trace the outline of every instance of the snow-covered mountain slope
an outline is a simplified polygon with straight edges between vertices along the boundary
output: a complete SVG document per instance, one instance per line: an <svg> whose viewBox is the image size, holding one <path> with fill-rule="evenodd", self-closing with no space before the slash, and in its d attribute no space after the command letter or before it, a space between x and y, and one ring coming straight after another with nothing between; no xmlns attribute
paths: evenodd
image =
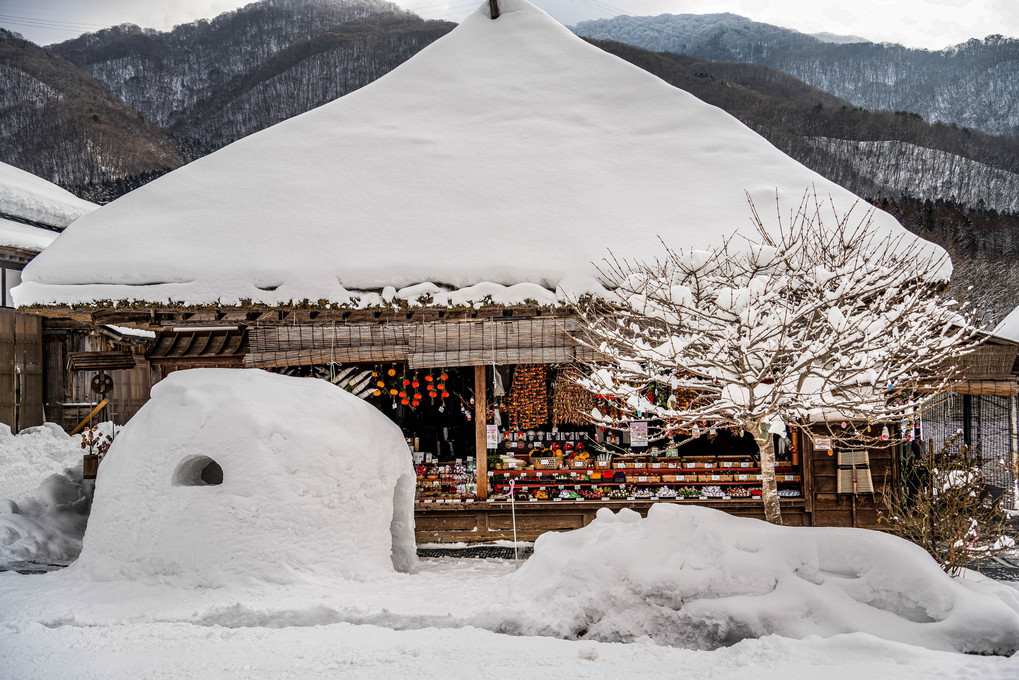
<svg viewBox="0 0 1019 680"><path fill-rule="evenodd" d="M159 127L168 128L179 118L185 119L193 106L236 78L241 77L294 44L321 34L330 26L354 19L401 12L398 6L384 0L262 0L213 18L178 26L171 32L161 32L132 25L117 26L51 46L52 50L80 67L118 97L143 113Z"/></svg>
<svg viewBox="0 0 1019 680"><path fill-rule="evenodd" d="M897 191L921 200L947 199L966 205L996 210L1002 212L1019 212L1019 174L994 167L953 154L900 141L861 141L816 137L804 139L844 160L854 170L874 183L877 195L894 195Z"/></svg>
<svg viewBox="0 0 1019 680"><path fill-rule="evenodd" d="M736 229L750 227L746 195L771 216L777 191L785 215L796 209L808 189L846 214L860 199L789 158L733 117L590 45L523 0L504 0L502 17L490 20L487 2L453 31L380 80L336 101L241 140L138 189L75 224L27 268L15 298L21 306L112 300L230 304L245 300L275 304L306 300L365 306L383 303L386 294L355 292L428 283L467 290L446 302L479 302L493 287L469 288L484 282L519 288L504 292L502 303L529 298L547 302L598 289L594 264L612 250L617 256L647 258L660 251L659 237L678 247L710 248ZM889 214L876 212L871 226L876 232L915 241ZM942 249L920 241L932 257L942 257ZM100 253L108 260L102 269L89 264ZM418 287L405 294L414 297L430 289Z"/></svg>
<svg viewBox="0 0 1019 680"><path fill-rule="evenodd" d="M748 62L777 68L825 91L868 109L903 110L918 113L928 120L953 123L996 135L1019 136L1019 40L996 35L936 51L906 48L900 45L863 42L835 44L795 31L757 22L732 14L625 16L578 23L576 33L596 39L619 41L655 51L675 52L712 60Z"/></svg>

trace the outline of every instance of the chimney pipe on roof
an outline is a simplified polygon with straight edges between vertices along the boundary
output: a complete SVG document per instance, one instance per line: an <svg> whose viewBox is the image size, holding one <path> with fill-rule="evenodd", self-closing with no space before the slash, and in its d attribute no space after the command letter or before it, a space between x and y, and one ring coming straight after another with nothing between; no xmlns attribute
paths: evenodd
<svg viewBox="0 0 1019 680"><path fill-rule="evenodd" d="M491 18L494 20L500 16L500 11L498 3L498 0L489 0Z"/></svg>

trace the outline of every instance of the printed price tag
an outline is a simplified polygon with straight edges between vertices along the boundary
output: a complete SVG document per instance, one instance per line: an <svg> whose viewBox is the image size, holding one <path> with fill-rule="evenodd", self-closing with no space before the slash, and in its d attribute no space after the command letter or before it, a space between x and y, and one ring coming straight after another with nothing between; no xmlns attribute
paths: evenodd
<svg viewBox="0 0 1019 680"><path fill-rule="evenodd" d="M635 469L642 469L646 467L646 463L635 463L634 466Z"/></svg>
<svg viewBox="0 0 1019 680"><path fill-rule="evenodd" d="M748 481L749 476L745 474L740 474L735 477L737 477L737 481Z"/></svg>
<svg viewBox="0 0 1019 680"><path fill-rule="evenodd" d="M675 469L677 468L677 464L673 463L668 463L667 466L670 469Z"/></svg>
<svg viewBox="0 0 1019 680"><path fill-rule="evenodd" d="M475 499L466 499L465 502L469 504L475 502Z"/></svg>
<svg viewBox="0 0 1019 680"><path fill-rule="evenodd" d="M495 501L495 499L494 498L493 498L486 499L486 502L489 503L494 503Z"/></svg>
<svg viewBox="0 0 1019 680"><path fill-rule="evenodd" d="M534 498L530 498L529 501L530 502L537 502L538 499Z"/></svg>
<svg viewBox="0 0 1019 680"><path fill-rule="evenodd" d="M586 499L582 498L583 497L574 499L576 502L581 502L585 500Z"/></svg>
<svg viewBox="0 0 1019 680"><path fill-rule="evenodd" d="M552 501L556 502L560 502L562 499L560 497L556 497L552 499L554 500Z"/></svg>
<svg viewBox="0 0 1019 680"><path fill-rule="evenodd" d="M690 469L695 468L697 467L697 463L693 462L689 462L684 464L685 468Z"/></svg>
<svg viewBox="0 0 1019 680"><path fill-rule="evenodd" d="M639 476L638 478L638 482L647 482L647 477L645 476Z"/></svg>
<svg viewBox="0 0 1019 680"><path fill-rule="evenodd" d="M720 467L725 468L730 468L734 467L734 463L731 461L725 461L721 462Z"/></svg>
<svg viewBox="0 0 1019 680"><path fill-rule="evenodd" d="M713 475L715 474L711 475L710 476L711 481L720 481L721 477L720 475Z"/></svg>
<svg viewBox="0 0 1019 680"><path fill-rule="evenodd" d="M631 496L628 496L627 499L629 501L634 501L636 500L635 497Z"/></svg>
<svg viewBox="0 0 1019 680"><path fill-rule="evenodd" d="M423 503L433 503L433 500L431 499L427 499L423 501L425 502Z"/></svg>
<svg viewBox="0 0 1019 680"><path fill-rule="evenodd" d="M740 465L741 468L748 468L752 467L752 463L750 462L741 462Z"/></svg>

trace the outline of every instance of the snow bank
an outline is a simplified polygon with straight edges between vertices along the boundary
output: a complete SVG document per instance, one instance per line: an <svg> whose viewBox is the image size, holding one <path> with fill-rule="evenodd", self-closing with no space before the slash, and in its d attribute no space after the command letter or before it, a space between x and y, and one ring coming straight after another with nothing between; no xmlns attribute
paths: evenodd
<svg viewBox="0 0 1019 680"><path fill-rule="evenodd" d="M590 526L566 533L546 533L537 540L533 557L507 581L501 596L511 612L498 627L501 631L628 642L648 635L655 643L708 650L771 634L795 638L865 632L883 639L943 650L1010 653L1019 647L1019 604L963 585L948 577L921 548L895 537L868 530L776 526L706 508L659 504L652 507L646 519L626 508L617 514L603 508Z"/></svg>
<svg viewBox="0 0 1019 680"><path fill-rule="evenodd" d="M72 567L98 579L133 579L189 586L216 587L253 581L289 583L314 577L369 579L396 570L409 571L415 567L413 520L414 474L409 451L398 427L372 406L324 380L281 376L258 370L228 369L198 369L175 372L152 388L151 399L120 432L100 466L93 509L80 558Z"/></svg>
<svg viewBox="0 0 1019 680"><path fill-rule="evenodd" d="M81 464L80 438L67 435L62 428L54 423L47 423L42 426L27 428L15 436L8 425L0 423L0 499L17 499L36 490L42 480L47 476Z"/></svg>
<svg viewBox="0 0 1019 680"><path fill-rule="evenodd" d="M7 425L0 426L0 568L18 568L28 564L66 564L77 557L88 518L92 493L92 482L82 480L80 438L67 435L58 425L48 423L42 426L29 428L14 436Z"/></svg>
<svg viewBox="0 0 1019 680"><path fill-rule="evenodd" d="M720 245L725 235L750 227L747 191L766 219L774 220L776 191L787 219L809 189L843 215L861 199L796 162L727 113L586 42L524 0L503 0L499 19L489 19L487 2L449 33L382 78L344 97L240 140L153 181L76 222L28 266L14 294L18 305L87 303L99 300L238 304L242 300L273 305L308 299L358 307L382 305L384 287L402 289L429 282L443 299L434 304L478 303L488 296L496 303L561 303L598 287L596 265L610 250L621 258L650 258L661 252L659 236L674 247L705 248ZM910 235L890 214L876 211L872 229L914 242L935 259L946 255L941 248ZM941 275L952 271L946 257Z"/></svg>

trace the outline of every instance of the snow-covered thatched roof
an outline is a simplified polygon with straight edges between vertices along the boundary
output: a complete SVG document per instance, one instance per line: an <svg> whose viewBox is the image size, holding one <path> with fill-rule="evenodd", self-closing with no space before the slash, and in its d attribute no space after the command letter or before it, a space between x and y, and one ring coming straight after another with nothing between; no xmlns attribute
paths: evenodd
<svg viewBox="0 0 1019 680"><path fill-rule="evenodd" d="M432 293L435 304L456 304L485 299L505 305L533 299L545 305L597 288L594 264L611 251L621 257L649 258L660 252L659 235L675 247L706 247L750 222L745 190L764 214L775 214L776 189L787 214L798 206L808 188L846 213L859 198L794 161L726 113L585 42L524 0L501 0L502 15L492 22L486 2L456 29L386 76L347 96L248 137L166 175L77 222L25 271L24 282L14 293L19 306L130 300L230 305L245 300L273 305L306 299L365 307ZM890 215L878 212L873 227L889 233L907 233Z"/></svg>
<svg viewBox="0 0 1019 680"><path fill-rule="evenodd" d="M993 329L992 334L994 336L1019 343L1019 306L1012 311Z"/></svg>
<svg viewBox="0 0 1019 680"><path fill-rule="evenodd" d="M78 198L60 187L34 175L0 161L0 246L39 252L52 243L60 230L82 215L94 210L99 206Z"/></svg>

